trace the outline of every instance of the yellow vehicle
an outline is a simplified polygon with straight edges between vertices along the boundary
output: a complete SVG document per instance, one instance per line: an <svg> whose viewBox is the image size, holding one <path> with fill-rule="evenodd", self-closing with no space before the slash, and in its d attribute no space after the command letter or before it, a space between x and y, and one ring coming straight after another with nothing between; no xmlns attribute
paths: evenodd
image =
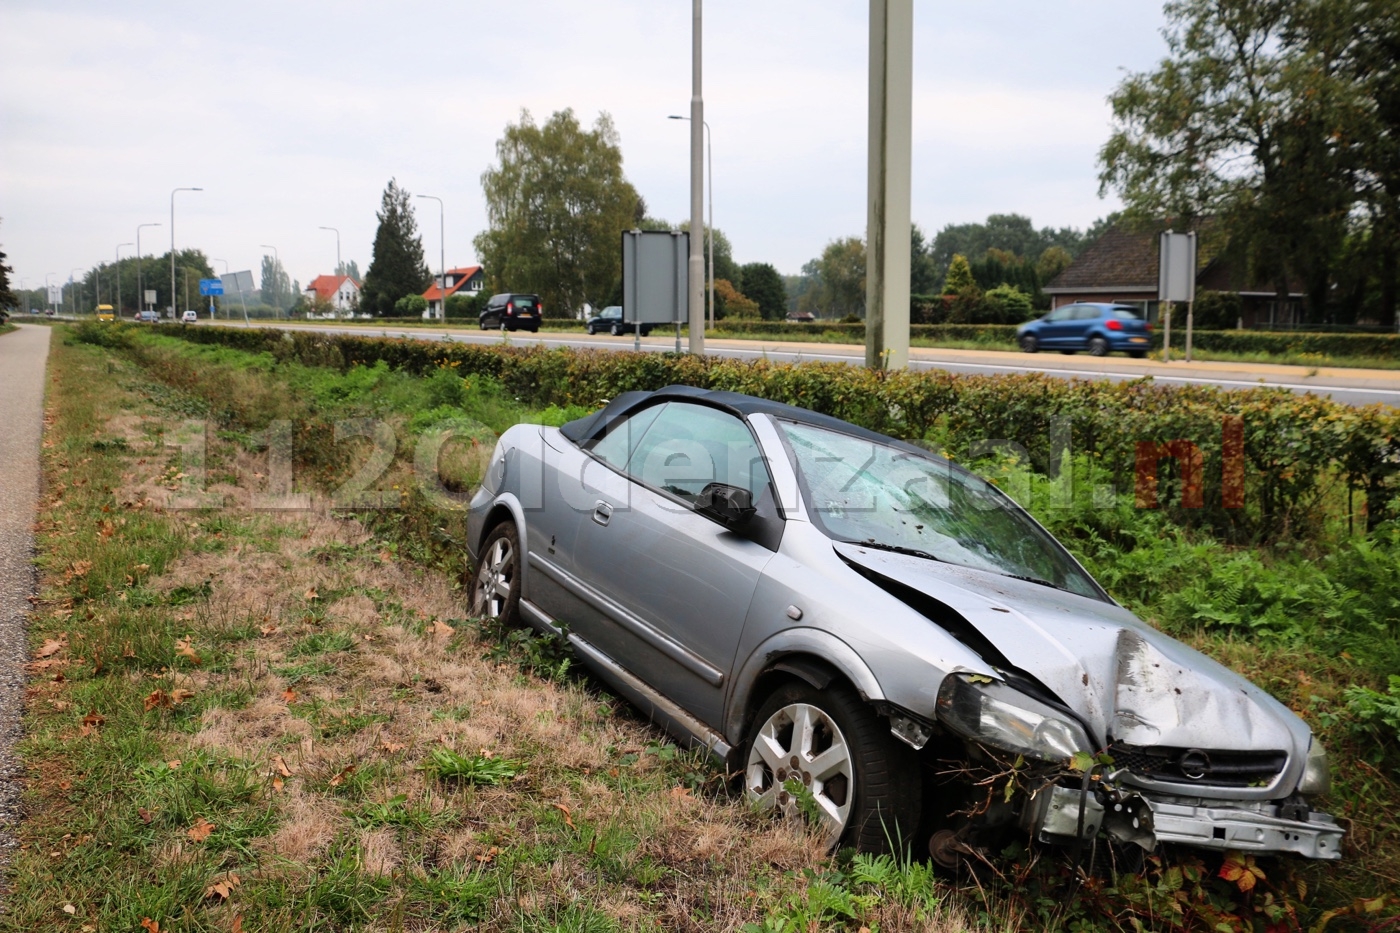
<svg viewBox="0 0 1400 933"><path fill-rule="evenodd" d="M114 320L114 310L112 305L106 304L99 304L96 309L96 319L99 321L107 321L109 322Z"/></svg>

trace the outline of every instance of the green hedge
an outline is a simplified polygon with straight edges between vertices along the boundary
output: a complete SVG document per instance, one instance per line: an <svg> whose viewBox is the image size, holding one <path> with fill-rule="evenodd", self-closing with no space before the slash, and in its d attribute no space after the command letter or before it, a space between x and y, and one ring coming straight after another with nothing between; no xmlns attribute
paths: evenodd
<svg viewBox="0 0 1400 933"><path fill-rule="evenodd" d="M1311 534L1340 491L1352 490L1366 505L1370 526L1390 517L1400 497L1400 410L1378 406L1359 408L1276 389L1223 390L1204 386L1154 384L1150 379L1121 382L1057 379L1039 374L984 376L932 371L880 372L834 363L788 364L656 353L506 347L296 331L205 327L168 330L190 342L234 347L310 364L345 368L383 361L396 368L422 374L447 365L497 378L516 396L533 404L594 406L625 391L679 383L740 392L806 407L897 437L924 441L956 458L968 458L979 441L1004 440L1020 445L1039 469L1048 471L1067 439L1076 454L1089 454L1108 470L1120 492L1133 489L1139 444L1186 440L1197 444L1204 458L1204 508L1170 507L1177 522L1207 529L1227 542L1251 542ZM1229 473L1222 460L1226 419L1240 419L1243 448L1236 475L1243 474L1245 508L1226 508L1222 487ZM1170 459L1161 472L1166 502L1179 478Z"/></svg>
<svg viewBox="0 0 1400 933"><path fill-rule="evenodd" d="M1308 332L1273 332L1242 330L1197 330L1193 334L1193 347L1202 350L1245 354L1256 353L1276 355L1309 354L1334 357L1400 359L1400 335ZM830 322L719 322L715 330L718 335L787 336L799 334L823 334L838 335L858 344L865 341L865 325ZM912 337L940 341L975 342L997 347L1015 348L1015 325L915 325L910 327ZM1185 336L1184 320L1179 315L1172 323L1172 348L1184 348ZM1153 349L1162 347L1162 329L1158 325L1153 334Z"/></svg>

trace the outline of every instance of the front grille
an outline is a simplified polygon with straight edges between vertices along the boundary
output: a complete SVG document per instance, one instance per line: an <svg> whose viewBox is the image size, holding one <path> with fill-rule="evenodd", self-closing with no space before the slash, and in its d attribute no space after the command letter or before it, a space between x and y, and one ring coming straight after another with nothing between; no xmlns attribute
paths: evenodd
<svg viewBox="0 0 1400 933"><path fill-rule="evenodd" d="M1192 749L1161 746L1142 747L1123 743L1113 743L1107 750L1113 760L1113 768L1127 768L1131 774L1141 778L1175 783L1238 787L1263 786L1271 784L1287 763L1287 754L1281 751L1247 751Z"/></svg>

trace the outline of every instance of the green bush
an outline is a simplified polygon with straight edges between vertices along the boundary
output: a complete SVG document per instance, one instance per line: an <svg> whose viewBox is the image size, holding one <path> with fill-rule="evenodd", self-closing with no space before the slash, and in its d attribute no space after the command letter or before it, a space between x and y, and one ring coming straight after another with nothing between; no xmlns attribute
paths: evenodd
<svg viewBox="0 0 1400 933"><path fill-rule="evenodd" d="M986 323L1011 324L1018 324L1031 318L1033 313L1032 297L1014 285L1003 284L985 292L983 298L986 307L985 316L992 319Z"/></svg>
<svg viewBox="0 0 1400 933"><path fill-rule="evenodd" d="M395 315L404 317L420 317L428 308L428 301L422 295L407 295L397 300L394 306Z"/></svg>
<svg viewBox="0 0 1400 933"><path fill-rule="evenodd" d="M192 342L234 346L316 366L386 366L422 375L451 364L459 373L497 379L509 396L537 406L594 406L625 391L654 389L674 383L737 391L809 408L894 436L932 442L956 458L965 458L979 441L1000 440L1020 445L1039 469L1047 469L1067 441L1076 452L1093 456L1120 491L1134 488L1139 443L1160 445L1179 440L1195 444L1202 454L1202 508L1188 508L1181 502L1182 478L1176 459L1163 458L1159 477L1163 506L1174 520L1232 543L1310 536L1327 513L1326 504L1337 488L1353 490L1372 528L1392 514L1400 497L1400 412L1378 406L1357 409L1317 396L1267 389L1226 391L1204 386L1157 384L1151 381L1064 381L1038 374L971 376L938 371L874 371L838 364L791 364L663 354L472 345L299 331L185 327L177 336ZM1228 508L1224 491L1237 475L1244 484L1245 508ZM1238 458L1227 458L1224 426L1230 418L1240 429Z"/></svg>
<svg viewBox="0 0 1400 933"><path fill-rule="evenodd" d="M474 321L478 319L489 298L485 291L480 291L472 294L459 294L448 296L446 303L446 317L450 319L464 319Z"/></svg>

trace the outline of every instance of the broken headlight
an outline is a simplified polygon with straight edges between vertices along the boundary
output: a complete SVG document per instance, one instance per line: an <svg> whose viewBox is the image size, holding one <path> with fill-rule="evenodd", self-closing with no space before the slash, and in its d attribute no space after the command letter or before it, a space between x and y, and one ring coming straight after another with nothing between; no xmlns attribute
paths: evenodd
<svg viewBox="0 0 1400 933"><path fill-rule="evenodd" d="M1313 796L1326 793L1330 788L1330 770L1326 750L1317 739L1313 736L1309 750L1303 775L1298 787L1298 792L1306 796Z"/></svg>
<svg viewBox="0 0 1400 933"><path fill-rule="evenodd" d="M1092 752L1092 745L1082 725L1064 714L1005 684L978 675L952 674L945 678L940 688L937 703L938 717L945 725L965 737L986 745L1031 758L1054 762L1066 762L1079 752Z"/></svg>

